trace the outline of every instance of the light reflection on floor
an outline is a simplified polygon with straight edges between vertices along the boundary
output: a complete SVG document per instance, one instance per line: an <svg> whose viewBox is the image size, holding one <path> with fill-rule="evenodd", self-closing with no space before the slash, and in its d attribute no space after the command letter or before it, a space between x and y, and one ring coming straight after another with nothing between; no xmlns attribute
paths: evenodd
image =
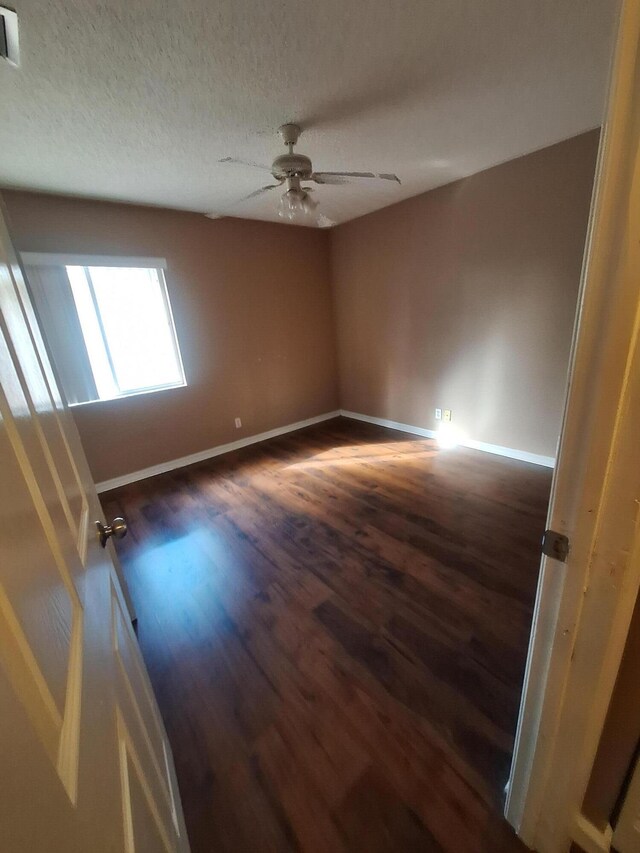
<svg viewBox="0 0 640 853"><path fill-rule="evenodd" d="M343 445L321 452L304 461L291 463L287 468L302 469L334 465L347 467L361 463L378 464L385 462L434 458L438 456L440 449L432 438L413 441L409 440L399 442L367 444Z"/></svg>
<svg viewBox="0 0 640 853"><path fill-rule="evenodd" d="M227 620L220 603L219 586L224 583L227 590L238 582L234 559L214 529L200 525L183 534L160 539L151 547L147 546L129 563L128 572L131 582L144 597L144 608L147 620L152 613L154 619L171 633L174 651L177 638L182 636L185 649L193 649L193 642L210 640L213 625ZM144 647L144 628L141 629L141 643Z"/></svg>

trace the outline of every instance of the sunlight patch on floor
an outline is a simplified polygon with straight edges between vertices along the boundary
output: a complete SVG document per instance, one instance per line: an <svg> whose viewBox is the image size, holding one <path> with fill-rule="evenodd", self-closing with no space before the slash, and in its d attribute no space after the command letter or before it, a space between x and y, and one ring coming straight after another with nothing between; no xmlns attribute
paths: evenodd
<svg viewBox="0 0 640 853"><path fill-rule="evenodd" d="M432 439L424 439L417 441L406 441L372 445L371 443L366 443L342 446L318 453L309 458L299 462L292 463L285 467L299 469L324 467L329 465L350 466L360 463L378 464L394 460L398 461L407 460L426 459L437 456L440 449Z"/></svg>

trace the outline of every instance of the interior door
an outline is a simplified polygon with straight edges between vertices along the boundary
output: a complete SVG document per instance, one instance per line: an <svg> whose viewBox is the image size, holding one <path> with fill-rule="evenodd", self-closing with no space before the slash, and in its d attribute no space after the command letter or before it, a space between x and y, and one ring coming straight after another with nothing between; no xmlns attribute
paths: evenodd
<svg viewBox="0 0 640 853"><path fill-rule="evenodd" d="M0 721L0 848L7 853L118 851L149 853L189 850L169 744L132 628L130 616L113 563L110 543L105 549L99 544L95 526L102 513L73 421L60 396L0 208Z"/></svg>

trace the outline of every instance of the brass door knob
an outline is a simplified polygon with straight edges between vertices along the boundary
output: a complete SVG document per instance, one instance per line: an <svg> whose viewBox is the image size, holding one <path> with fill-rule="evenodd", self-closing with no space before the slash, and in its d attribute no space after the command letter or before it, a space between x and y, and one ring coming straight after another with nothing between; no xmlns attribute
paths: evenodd
<svg viewBox="0 0 640 853"><path fill-rule="evenodd" d="M113 535L116 539L121 539L127 534L127 522L121 517L116 517L110 525L103 525L100 521L96 521L96 527L98 539L102 547L106 547L107 540Z"/></svg>

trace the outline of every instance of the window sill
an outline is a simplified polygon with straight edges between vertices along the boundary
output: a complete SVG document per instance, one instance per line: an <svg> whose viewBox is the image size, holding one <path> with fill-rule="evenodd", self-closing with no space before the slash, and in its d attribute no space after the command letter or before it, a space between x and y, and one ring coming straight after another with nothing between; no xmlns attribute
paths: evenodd
<svg viewBox="0 0 640 853"><path fill-rule="evenodd" d="M73 409L83 407L133 398L187 387L187 383L183 382L175 385L169 385L136 391L107 398L103 398L75 403L69 403L68 406Z"/></svg>

